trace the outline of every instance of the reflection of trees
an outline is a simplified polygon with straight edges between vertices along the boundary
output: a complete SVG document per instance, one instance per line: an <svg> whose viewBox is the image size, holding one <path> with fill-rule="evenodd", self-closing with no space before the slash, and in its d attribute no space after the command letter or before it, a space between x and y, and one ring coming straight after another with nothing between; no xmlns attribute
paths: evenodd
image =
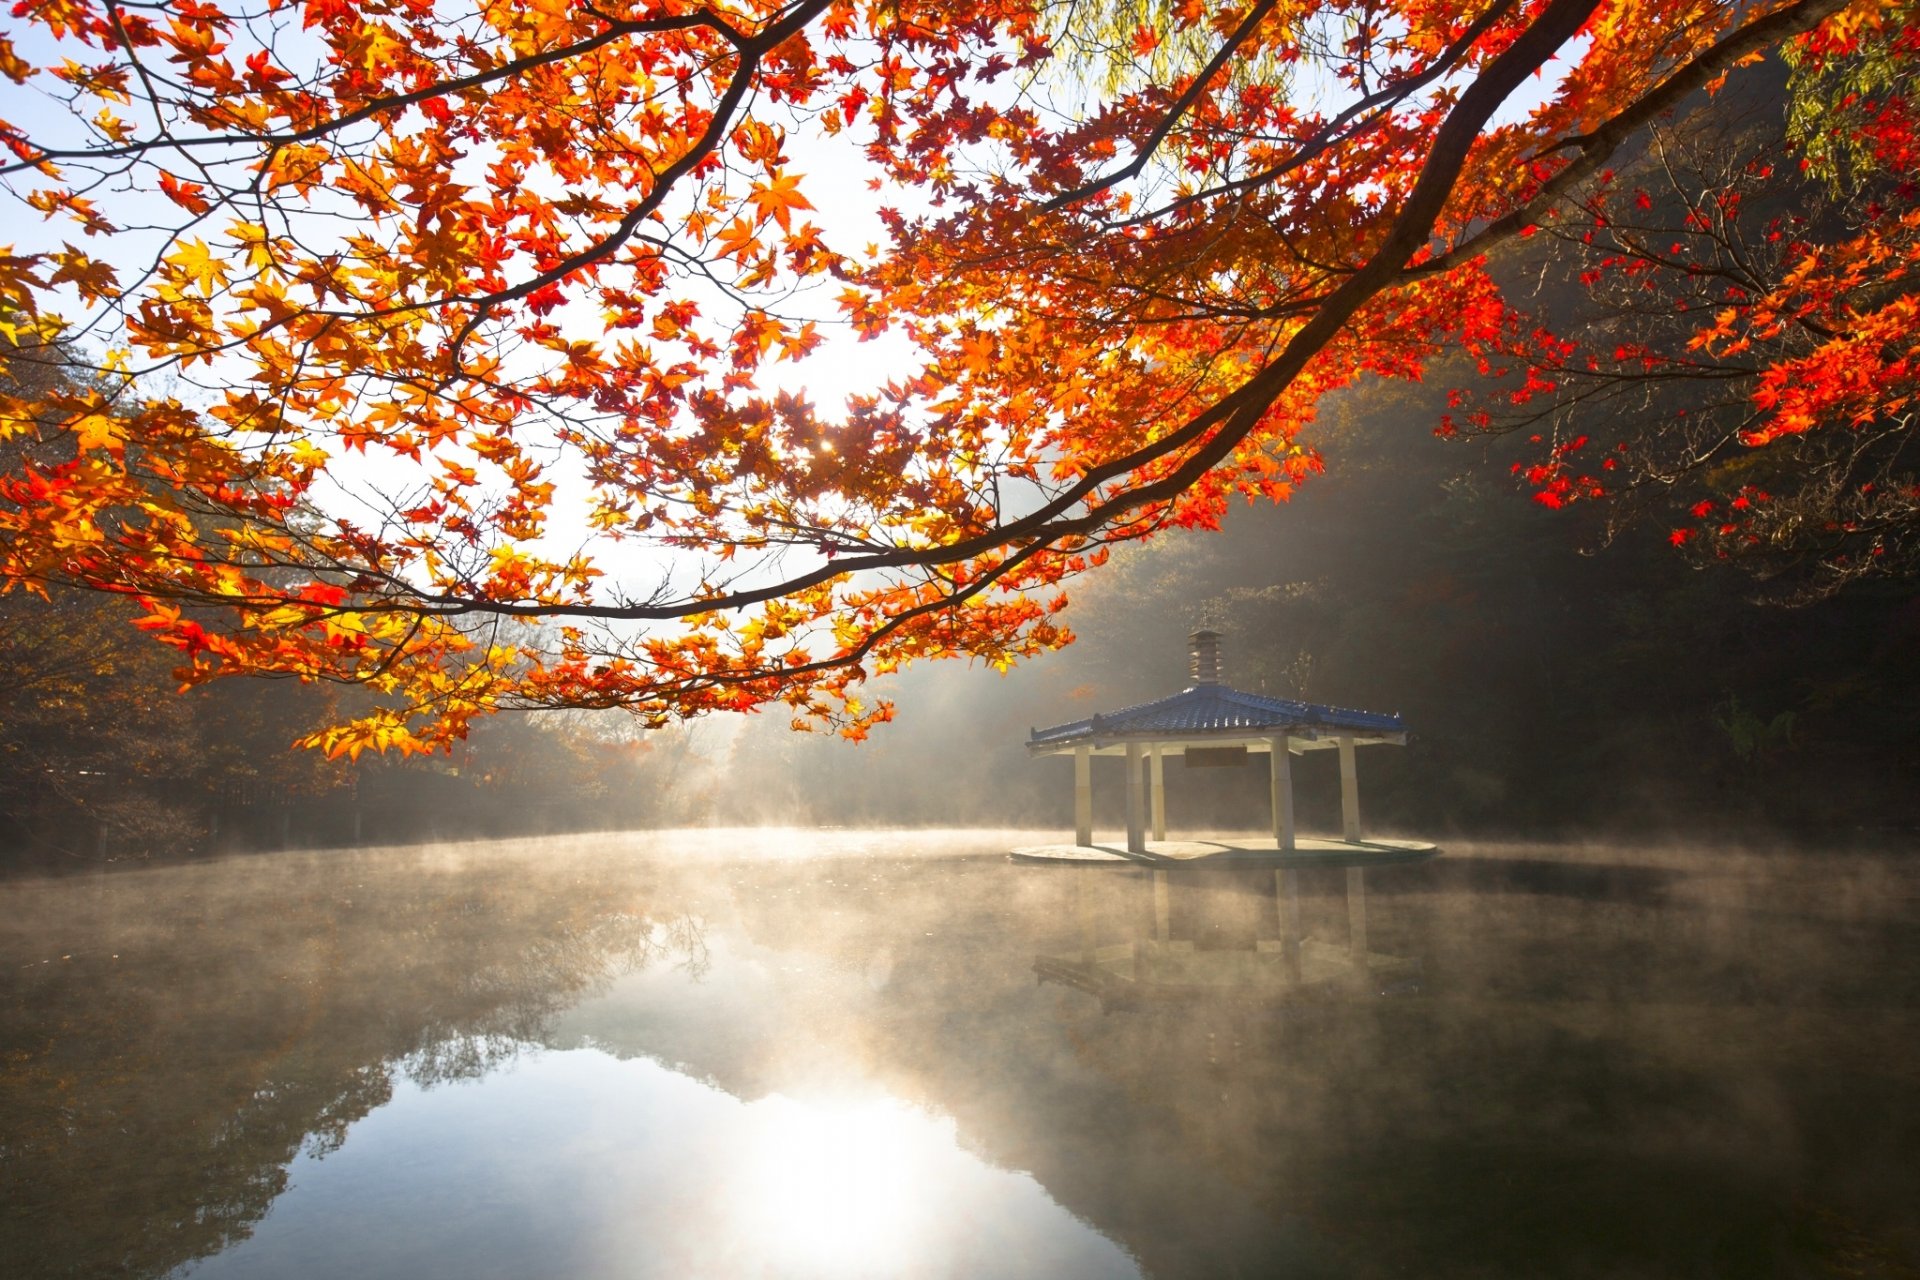
<svg viewBox="0 0 1920 1280"><path fill-rule="evenodd" d="M708 977L719 1016L681 1018L669 1053L652 1005L626 1020L613 1051L660 1055L743 1096L852 1076L955 1120L961 1143L998 1167L1029 1171L1057 1201L1165 1275L1898 1275L1899 1224L1920 1190L1907 1148L1920 1119L1920 974L1906 917L1916 873L1891 861L1470 851L1370 879L1370 936L1379 950L1426 961L1422 994L1284 1009L1245 998L1179 1001L1108 1014L1086 993L1034 982L1032 956L1080 945L1082 884L1102 938L1154 928L1136 872L1090 875L943 858L765 861L676 873L619 852L590 862L496 854L455 863L424 854L209 866L13 888L0 928L0 1257L32 1261L20 1274L152 1275L241 1237L284 1187L286 1166L303 1148L323 1154L401 1081L460 1080L555 1036L556 1014L628 966L706 963L704 919L754 974L749 1003L725 1004L744 980L723 958ZM1227 949L1266 937L1272 890L1174 901L1173 936ZM1338 874L1302 881L1306 933L1338 939L1344 911Z"/></svg>
<svg viewBox="0 0 1920 1280"><path fill-rule="evenodd" d="M286 1185L286 1166L303 1150L323 1155L339 1147L350 1125L387 1100L400 1078L429 1085L479 1075L537 1041L554 1015L617 973L661 961L704 964L704 941L695 916L660 913L648 874L561 878L537 860L509 857L436 866L425 854L228 863L14 887L15 911L0 933L0 1041L6 1057L0 1079L0 1256L14 1261L10 1275L155 1276L242 1239Z"/></svg>
<svg viewBox="0 0 1920 1280"><path fill-rule="evenodd" d="M1421 995L1283 1008L1236 993L1104 1014L1094 996L1034 980L1034 953L1072 951L1081 941L1080 871L979 865L872 867L855 891L809 883L807 868L760 873L740 910L755 940L857 966L882 946L893 953L890 982L836 1035L897 1093L955 1117L963 1142L997 1165L1030 1171L1061 1204L1127 1246L1158 1275L1903 1275L1900 1230L1920 1183L1902 1144L1920 1123L1914 1045L1920 1042L1920 978L1902 911L1915 881L1896 864L1843 858L1583 857L1556 849L1551 857L1454 856L1370 878L1370 933L1379 949L1427 962ZM1174 921L1174 934L1229 948L1261 936L1272 890L1253 884ZM1138 872L1091 876L1100 940L1153 929ZM1336 873L1303 883L1307 934L1339 939L1344 905Z"/></svg>

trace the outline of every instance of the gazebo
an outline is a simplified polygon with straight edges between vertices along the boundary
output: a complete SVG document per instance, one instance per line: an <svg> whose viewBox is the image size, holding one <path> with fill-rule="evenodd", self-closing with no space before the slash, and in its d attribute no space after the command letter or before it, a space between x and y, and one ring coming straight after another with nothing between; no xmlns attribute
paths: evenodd
<svg viewBox="0 0 1920 1280"><path fill-rule="evenodd" d="M1359 746L1406 743L1406 728L1400 715L1346 709L1245 692L1221 683L1220 634L1203 629L1190 634L1192 684L1170 697L1031 732L1027 749L1034 756L1071 754L1075 762L1075 844L1038 846L1015 850L1016 859L1031 861L1102 861L1163 863L1217 857L1271 861L1286 865L1368 865L1430 857L1436 850L1424 841L1362 840L1356 757ZM1167 840L1165 810L1165 760L1181 756L1188 767L1241 764L1258 753L1268 755L1273 835L1271 841ZM1335 750L1339 752L1343 820L1340 840L1299 836L1294 817L1291 756L1311 750ZM1125 846L1094 843L1091 760L1095 755L1125 758Z"/></svg>
<svg viewBox="0 0 1920 1280"><path fill-rule="evenodd" d="M1034 756L1072 754L1075 765L1075 844L1019 847L1009 855L1016 862L1152 866L1160 944L1167 943L1167 868L1256 864L1274 868L1283 974L1289 984L1310 981L1317 950L1302 928L1298 871L1305 866L1345 867L1348 926L1341 969L1366 982L1386 960L1368 949L1364 869L1430 859L1439 851L1432 843L1399 839L1362 839L1355 751L1362 745L1406 743L1407 731L1400 715L1366 712L1248 693L1221 684L1220 635L1209 629L1190 634L1192 685L1170 697L1029 733L1028 750ZM1257 753L1268 755L1273 834L1271 839L1166 839L1164 760L1179 755L1188 766L1242 764ZM1343 822L1341 839L1302 837L1295 830L1291 757L1309 750L1339 751ZM1094 843L1091 764L1093 755L1125 758L1126 834L1124 846ZM1090 946L1080 963L1103 964L1109 959ZM1126 954L1130 974L1138 969L1137 947Z"/></svg>

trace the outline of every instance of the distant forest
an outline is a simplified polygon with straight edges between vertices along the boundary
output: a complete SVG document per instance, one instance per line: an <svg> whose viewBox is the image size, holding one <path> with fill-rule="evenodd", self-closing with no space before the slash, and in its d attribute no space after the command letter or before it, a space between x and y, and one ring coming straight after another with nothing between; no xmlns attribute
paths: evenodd
<svg viewBox="0 0 1920 1280"><path fill-rule="evenodd" d="M218 850L317 846L647 824L662 817L658 797L674 791L678 758L660 748L668 735L644 736L633 723L580 716L502 716L483 724L453 755L407 761L366 756L354 763L291 747L296 738L331 721L356 693L286 680L234 679L181 693L171 673L176 655L130 627L133 611L112 597L65 594L46 602L19 591L0 599L0 864L36 868L86 867L128 858L182 856Z"/></svg>

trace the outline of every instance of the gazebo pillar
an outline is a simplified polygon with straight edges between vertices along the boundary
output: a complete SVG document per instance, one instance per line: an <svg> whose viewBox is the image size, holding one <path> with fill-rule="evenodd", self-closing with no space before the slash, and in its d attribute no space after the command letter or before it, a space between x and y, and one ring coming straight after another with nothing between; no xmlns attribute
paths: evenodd
<svg viewBox="0 0 1920 1280"><path fill-rule="evenodd" d="M1270 768L1271 799L1274 834L1279 851L1293 851L1296 847L1289 742L1289 738L1284 736L1271 739Z"/></svg>
<svg viewBox="0 0 1920 1280"><path fill-rule="evenodd" d="M1152 839L1163 842L1166 838L1166 810L1163 751L1161 744L1154 744L1150 753L1150 807Z"/></svg>
<svg viewBox="0 0 1920 1280"><path fill-rule="evenodd" d="M1129 853L1146 853L1146 826L1141 782L1142 746L1136 742L1129 742L1125 747L1126 791L1126 846Z"/></svg>
<svg viewBox="0 0 1920 1280"><path fill-rule="evenodd" d="M1357 788L1357 771L1355 745L1352 737L1344 736L1337 739L1341 782L1343 826L1343 840L1355 843L1361 839L1360 815Z"/></svg>
<svg viewBox="0 0 1920 1280"><path fill-rule="evenodd" d="M1091 747L1084 745L1075 748L1074 801L1076 846L1091 846L1093 842L1092 827Z"/></svg>

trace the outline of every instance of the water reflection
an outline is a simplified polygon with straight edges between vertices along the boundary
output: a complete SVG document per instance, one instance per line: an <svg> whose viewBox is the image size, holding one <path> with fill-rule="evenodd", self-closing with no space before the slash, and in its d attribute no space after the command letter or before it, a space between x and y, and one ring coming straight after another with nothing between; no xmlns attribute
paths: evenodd
<svg viewBox="0 0 1920 1280"><path fill-rule="evenodd" d="M231 863L10 886L1 952L8 969L0 1032L7 1059L0 1104L6 1141L0 1152L0 1257L24 1259L27 1275L156 1275L242 1239L288 1185L286 1166L298 1155L340 1150L350 1125L390 1101L399 1082L427 1085L477 1077L513 1059L559 1011L620 970L665 960L697 967L699 935L684 914L655 915L634 903L575 893L528 893L526 865L441 852Z"/></svg>
<svg viewBox="0 0 1920 1280"><path fill-rule="evenodd" d="M479 1083L440 1089L405 1082L387 1104L358 1122L338 1153L295 1161L288 1191L246 1241L185 1272L195 1277L287 1276L642 1277L1134 1276L1139 1273L1120 1249L1058 1208L1031 1178L994 1169L958 1147L952 1123L885 1096L815 1101L772 1095L748 1103L651 1061L618 1059L595 1050L529 1051Z"/></svg>
<svg viewBox="0 0 1920 1280"><path fill-rule="evenodd" d="M1009 867L1007 834L793 835L778 860L739 856L740 835L607 838L238 862L0 887L0 1269L9 1275L1360 1275L1910 1275L1919 1252L1914 1134L1920 1133L1920 873L1894 858L1482 847L1373 880L1360 965L1339 874L1299 882L1300 977L1286 968L1285 917L1271 874L1154 881L1139 871ZM1124 944L1132 990L1168 993L1111 1014L1076 986L1036 980L1035 956L1117 969ZM1419 986L1381 1000L1391 966L1419 964ZM1314 979L1313 941L1328 949L1331 984Z"/></svg>
<svg viewBox="0 0 1920 1280"><path fill-rule="evenodd" d="M1057 981L1092 993L1105 1009L1134 1008L1150 1002L1232 1001L1277 1004L1411 994L1419 990L1420 959L1373 950L1368 937L1364 879L1344 874L1343 919L1335 929L1311 935L1303 929L1299 880L1304 876L1324 880L1326 872L1196 868L1142 871L1070 866L1054 873L1071 876L1080 936L1074 950L1035 956L1034 969L1042 981Z"/></svg>

